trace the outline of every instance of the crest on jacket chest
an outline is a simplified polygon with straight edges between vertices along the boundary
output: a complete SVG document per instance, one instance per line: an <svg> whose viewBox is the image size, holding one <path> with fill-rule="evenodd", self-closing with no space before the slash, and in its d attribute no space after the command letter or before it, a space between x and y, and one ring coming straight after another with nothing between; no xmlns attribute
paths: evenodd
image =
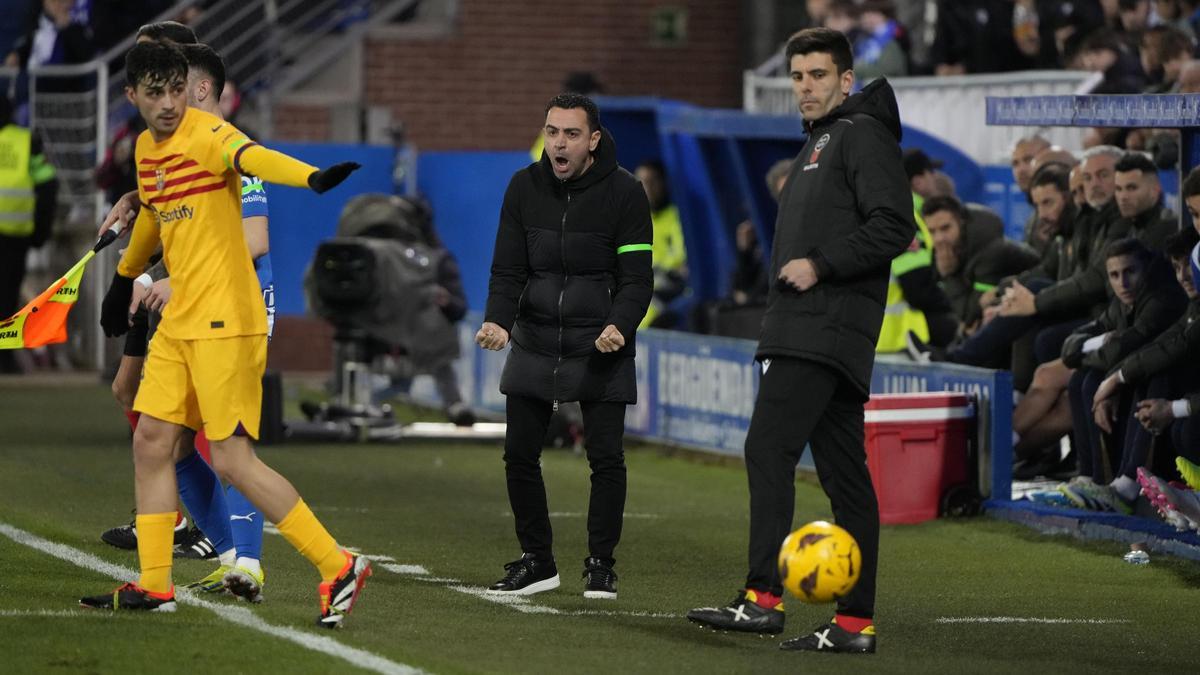
<svg viewBox="0 0 1200 675"><path fill-rule="evenodd" d="M830 141L830 134L825 132L818 140L812 152L809 157L808 162L803 168L803 171L808 171L819 167L819 158L820 154Z"/></svg>

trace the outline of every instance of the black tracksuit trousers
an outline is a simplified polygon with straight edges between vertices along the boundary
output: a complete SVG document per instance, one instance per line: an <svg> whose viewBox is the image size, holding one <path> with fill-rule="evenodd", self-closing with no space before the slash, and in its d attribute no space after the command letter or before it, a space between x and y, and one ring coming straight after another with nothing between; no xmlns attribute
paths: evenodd
<svg viewBox="0 0 1200 675"><path fill-rule="evenodd" d="M778 568L778 550L793 526L796 467L806 444L810 445L821 486L829 497L835 521L855 538L862 553L862 573L852 592L838 602L838 613L864 618L873 618L878 552L879 526L878 504L866 462L864 439L864 406L859 393L837 370L814 361L779 356L766 361L746 441L745 457L750 493L749 573L745 587L782 596L783 590Z"/></svg>
<svg viewBox="0 0 1200 675"><path fill-rule="evenodd" d="M529 397L509 395L506 402L507 422L504 458L510 504L515 520L516 533L523 552L548 561L553 559L553 537L540 462L542 447L552 413L552 402ZM587 524L589 539L589 555L614 565L613 553L621 535L626 494L626 469L623 452L623 441L626 404L611 402L580 402L584 426L584 444L591 471L591 488Z"/></svg>

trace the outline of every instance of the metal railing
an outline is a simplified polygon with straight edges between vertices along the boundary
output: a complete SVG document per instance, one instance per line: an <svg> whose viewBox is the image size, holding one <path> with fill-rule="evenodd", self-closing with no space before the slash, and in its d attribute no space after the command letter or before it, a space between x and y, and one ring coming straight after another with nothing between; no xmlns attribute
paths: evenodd
<svg viewBox="0 0 1200 675"><path fill-rule="evenodd" d="M986 98L990 96L1017 96L1089 93L1102 79L1101 74L1076 71L1022 71L1020 72L939 77L908 77L889 79L897 97L903 123L925 131L954 145L981 164L1007 163L1013 140L1037 131L1052 142L1071 150L1081 150L1084 129L1025 127L989 127L985 125ZM744 109L750 113L797 115L789 77L760 74L757 70L744 73Z"/></svg>
<svg viewBox="0 0 1200 675"><path fill-rule="evenodd" d="M135 42L132 34L85 64L41 66L23 71L0 66L0 86L11 99L27 104L28 123L41 137L48 160L56 167L60 186L55 247L47 247L32 257L30 285L47 282L67 268L93 240L98 223L110 206L95 182L95 169L103 161L114 133L137 112L125 97L124 54ZM295 86L359 40L370 27L386 21L417 4L415 0L217 0L192 24L198 38L225 56L227 76L244 90L260 92L269 111L270 99L283 89ZM117 257L115 245L95 258L90 264L76 309L71 313L70 348L91 366L103 368L114 345L104 339L97 328L101 301ZM198 4L198 0L183 0L152 19L152 23L167 20Z"/></svg>

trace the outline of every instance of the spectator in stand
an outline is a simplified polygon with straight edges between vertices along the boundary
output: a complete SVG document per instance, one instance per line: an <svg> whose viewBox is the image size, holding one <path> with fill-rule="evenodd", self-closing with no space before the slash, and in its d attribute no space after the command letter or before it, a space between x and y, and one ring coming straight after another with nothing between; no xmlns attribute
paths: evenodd
<svg viewBox="0 0 1200 675"><path fill-rule="evenodd" d="M938 5L938 20L935 40L930 53L936 75L956 75L1021 70L1029 67L1035 62L1020 52L1014 39L1013 19L1014 9L1012 0L941 0Z"/></svg>
<svg viewBox="0 0 1200 675"><path fill-rule="evenodd" d="M754 223L748 219L738 224L735 230L736 260L730 282L731 294L726 298L702 304L693 315L693 329L701 333L757 340L769 290L769 280L763 252ZM788 178L793 164L793 159L781 159L772 165L765 176L766 187L777 204Z"/></svg>
<svg viewBox="0 0 1200 675"><path fill-rule="evenodd" d="M731 301L736 305L756 304L764 303L769 289L769 282L763 260L763 252L753 223L748 220L739 224L736 231L735 240L737 251L737 260L731 283ZM777 204L792 167L793 159L782 159L771 166L766 175L765 180L769 191Z"/></svg>
<svg viewBox="0 0 1200 675"><path fill-rule="evenodd" d="M44 65L87 63L95 54L95 48L89 26L77 20L72 12L73 0L43 0L39 9L30 16L25 32L5 59L5 65L25 69Z"/></svg>
<svg viewBox="0 0 1200 675"><path fill-rule="evenodd" d="M982 322L981 297L1004 278L1021 273L1037 264L1039 258L1036 252L1022 244L1006 240L1003 235L1003 225L999 220L989 221L974 217L964 204L953 196L935 196L924 201L920 212L933 239L935 280L947 296L957 321L959 335L971 335Z"/></svg>
<svg viewBox="0 0 1200 675"><path fill-rule="evenodd" d="M906 30L896 19L896 4L890 0L864 0L859 6L859 32L854 44L854 68L858 79L863 82L879 77L898 77L909 73L908 38Z"/></svg>
<svg viewBox="0 0 1200 675"><path fill-rule="evenodd" d="M645 192L650 204L653 226L652 266L654 279L654 290L651 303L639 327L674 328L680 323L680 317L668 307L671 302L688 292L688 278L687 257L683 231L677 207L671 201L664 167L661 161L653 159L642 162L636 169L635 173Z"/></svg>
<svg viewBox="0 0 1200 675"><path fill-rule="evenodd" d="M1144 93L1174 93L1178 91L1180 73L1186 63L1191 60L1194 48L1193 38L1175 28L1167 26L1156 26L1143 32L1141 37L1140 56L1142 68L1150 81Z"/></svg>
<svg viewBox="0 0 1200 675"><path fill-rule="evenodd" d="M1179 85L1177 93L1200 93L1200 60L1190 60L1181 67L1178 83Z"/></svg>
<svg viewBox="0 0 1200 675"><path fill-rule="evenodd" d="M1062 340L1074 329L1092 317L1090 302L1098 302L1089 294L1085 299L1077 299L1076 277L1087 274L1089 260L1100 255L1092 251L1108 242L1106 235L1119 215L1114 198L1116 178L1114 172L1117 160L1124 155L1119 148L1101 147L1085 152L1082 173L1087 191L1087 204L1075 220L1071 241L1062 248L1067 254L1057 262L1055 276L1024 278L1013 283L1004 294L999 317L991 321L970 338L941 353L910 337L909 353L918 360L934 359L995 368L1008 368L1012 362L1010 351L1013 344L1031 331L1037 331L1034 346L1036 363L1054 360L1061 351ZM1102 310L1104 297L1102 284L1100 301ZM1128 228L1117 230L1123 234ZM1102 271L1100 281L1105 282Z"/></svg>
<svg viewBox="0 0 1200 675"><path fill-rule="evenodd" d="M1071 169L1069 176L1069 186L1071 198L1076 208L1081 209L1087 204L1085 188L1083 178L1083 170L1081 165L1077 165Z"/></svg>
<svg viewBox="0 0 1200 675"><path fill-rule="evenodd" d="M1154 0L1154 11L1161 25L1169 26L1184 33L1193 40L1196 36L1194 29L1188 17L1194 12L1197 4L1196 2L1184 2L1180 0Z"/></svg>
<svg viewBox="0 0 1200 675"><path fill-rule="evenodd" d="M1034 162L1038 154L1050 148L1050 142L1040 135L1035 134L1017 140L1011 153L1011 168L1014 182L1025 196L1028 202L1030 199L1030 181L1035 171ZM1028 217L1023 227L1025 235L1025 242L1040 251L1044 249L1044 242L1037 242L1031 236L1037 222L1037 215L1034 211Z"/></svg>
<svg viewBox="0 0 1200 675"><path fill-rule="evenodd" d="M1044 66L1050 68L1058 68L1065 67L1069 61L1069 57L1076 52L1081 41L1088 35L1106 25L1106 12L1099 0L1038 0L1038 31L1041 44L1041 61ZM1113 1L1113 11L1115 16L1116 7Z"/></svg>
<svg viewBox="0 0 1200 675"><path fill-rule="evenodd" d="M14 314L22 307L20 292L26 269L27 255L30 249L40 248L49 239L54 222L58 187L55 168L46 160L39 137L13 123L12 106L4 92L0 91L0 321ZM0 373L20 373L14 350L0 350Z"/></svg>
<svg viewBox="0 0 1200 675"><path fill-rule="evenodd" d="M844 34L854 44L859 34L859 9L853 0L832 0L828 5L822 19L821 25Z"/></svg>
<svg viewBox="0 0 1200 675"><path fill-rule="evenodd" d="M921 216L921 207L925 200L936 195L936 170L942 166L942 162L933 160L921 150L911 148L903 152L903 164L912 194L913 216L918 228L908 250L892 259L883 322L877 341L876 351L882 353L904 352L910 332L921 340L940 348L948 345L957 336L958 324L945 293L938 287L932 264L933 240Z"/></svg>
<svg viewBox="0 0 1200 675"><path fill-rule="evenodd" d="M1109 30L1099 30L1083 39L1073 61L1074 68L1103 74L1103 81L1090 93L1097 94L1117 94L1140 93L1146 87L1146 78L1141 68L1140 58L1137 52L1136 41L1131 45L1121 35Z"/></svg>
<svg viewBox="0 0 1200 675"><path fill-rule="evenodd" d="M1152 4L1150 0L1119 0L1118 4L1119 10L1119 21L1122 31L1132 37L1140 36L1142 32L1155 25L1157 17L1152 15Z"/></svg>
<svg viewBox="0 0 1200 675"><path fill-rule="evenodd" d="M808 23L806 27L823 26L831 4L831 0L806 0L805 4L806 8L806 14L808 18Z"/></svg>
<svg viewBox="0 0 1200 675"><path fill-rule="evenodd" d="M1175 273L1175 278L1188 297L1187 311L1179 320L1150 343L1121 360L1110 372L1094 399L1093 408L1104 411L1096 423L1105 422L1113 401L1127 398L1133 402L1130 419L1126 419L1121 474L1136 477L1145 485L1145 477L1139 467L1146 466L1157 434L1162 432L1174 416L1171 402L1200 389L1200 322L1200 300L1192 275L1190 256L1200 238L1192 227L1174 235L1168 243L1167 254ZM1154 471L1170 471L1175 460L1160 453L1155 458ZM1200 439L1193 436L1189 443L1175 444L1175 455L1186 453ZM1157 424L1144 425L1139 418L1139 414L1154 420Z"/></svg>
<svg viewBox="0 0 1200 675"><path fill-rule="evenodd" d="M146 129L145 121L138 114L122 125L115 133L102 162L96 169L95 178L97 186L105 191L106 199L109 204L114 204L124 195L137 190L136 168L133 157L134 145L139 134Z"/></svg>
<svg viewBox="0 0 1200 675"><path fill-rule="evenodd" d="M1107 309L1099 318L1076 331L1064 343L1062 361L1066 367L1075 369L1068 386L1073 423L1075 447L1080 477L1060 489L1076 506L1086 509L1130 513L1138 492L1136 469L1146 462L1146 455L1123 450L1124 424L1132 402L1127 395L1119 403L1108 397L1097 401L1098 388L1108 373L1125 358L1160 335L1179 319L1187 307L1188 300L1168 264L1138 240L1128 237L1111 243L1104 252L1107 277L1114 296Z"/></svg>

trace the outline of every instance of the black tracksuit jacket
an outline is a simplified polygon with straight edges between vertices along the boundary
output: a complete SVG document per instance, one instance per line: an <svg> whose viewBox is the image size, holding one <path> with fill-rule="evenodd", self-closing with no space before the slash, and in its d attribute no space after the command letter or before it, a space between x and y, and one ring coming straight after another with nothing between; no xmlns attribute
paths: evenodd
<svg viewBox="0 0 1200 675"><path fill-rule="evenodd" d="M840 372L867 399L876 345L883 318L891 260L908 248L915 234L910 186L901 161L899 113L893 90L883 77L851 96L824 118L807 125L808 140L794 164L781 195L770 268L771 287L756 356L760 359L785 356L821 362ZM809 258L817 269L818 284L802 293L777 281L782 265L797 258Z"/></svg>

